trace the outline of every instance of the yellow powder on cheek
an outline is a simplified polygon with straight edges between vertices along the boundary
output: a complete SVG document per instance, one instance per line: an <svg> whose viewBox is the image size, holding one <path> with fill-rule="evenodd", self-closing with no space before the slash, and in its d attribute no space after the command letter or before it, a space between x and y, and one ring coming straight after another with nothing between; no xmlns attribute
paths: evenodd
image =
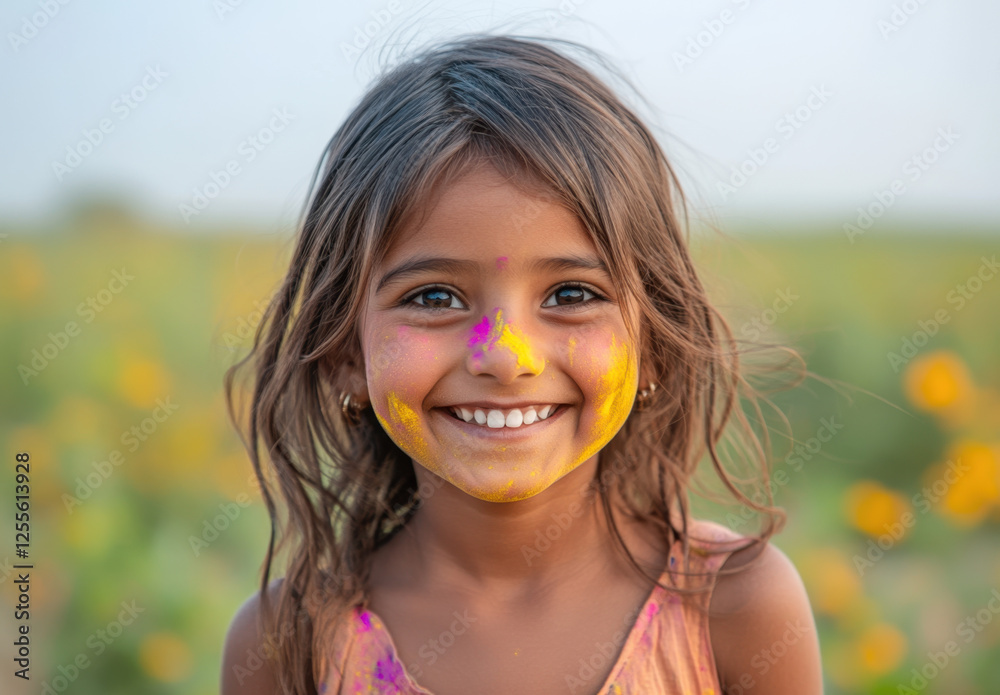
<svg viewBox="0 0 1000 695"><path fill-rule="evenodd" d="M383 427L400 447L424 463L428 463L428 448L420 430L420 419L416 412L393 392L389 392L387 398L391 423L387 423L382 417L375 413Z"/></svg>
<svg viewBox="0 0 1000 695"><path fill-rule="evenodd" d="M636 361L630 358L628 347L625 343L617 344L613 334L610 349L611 356L609 369L601 376L595 409L597 418L591 430L591 442L572 465L571 470L592 456L611 440L626 420L631 409L630 395L637 379L637 368Z"/></svg>
<svg viewBox="0 0 1000 695"><path fill-rule="evenodd" d="M568 342L568 360L571 367L573 364L573 358L575 349L577 342L576 337L571 337Z"/></svg>

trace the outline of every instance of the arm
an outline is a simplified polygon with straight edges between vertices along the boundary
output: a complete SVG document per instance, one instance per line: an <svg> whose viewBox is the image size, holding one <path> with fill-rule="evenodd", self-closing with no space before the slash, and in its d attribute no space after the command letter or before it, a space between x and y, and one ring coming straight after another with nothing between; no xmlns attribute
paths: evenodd
<svg viewBox="0 0 1000 695"><path fill-rule="evenodd" d="M709 616L711 640L724 693L752 691L763 695L822 695L823 688L818 636L807 594L797 571L789 559L775 546L768 544L754 563L738 573L719 577L711 599ZM741 567L753 560L753 548L736 552L727 559L724 569Z"/></svg>
<svg viewBox="0 0 1000 695"><path fill-rule="evenodd" d="M238 610L231 623L226 637L223 653L221 680L221 695L273 695L278 692L277 684L278 680L272 664L267 658L259 630L259 618L261 606L259 593L254 593ZM277 579L268 586L268 593L273 605L277 598L278 588L282 580Z"/></svg>

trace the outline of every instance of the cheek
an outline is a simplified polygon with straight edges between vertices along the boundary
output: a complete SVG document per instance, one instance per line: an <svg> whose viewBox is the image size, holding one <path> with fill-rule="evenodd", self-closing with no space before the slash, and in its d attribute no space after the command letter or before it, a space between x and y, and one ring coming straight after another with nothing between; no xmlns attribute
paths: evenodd
<svg viewBox="0 0 1000 695"><path fill-rule="evenodd" d="M586 391L585 396L590 401L592 421L588 429L588 441L581 456L581 462L595 454L614 437L629 416L638 384L637 358L630 346L613 335L603 340L575 340L571 347L574 366L580 373L580 383Z"/></svg>
<svg viewBox="0 0 1000 695"><path fill-rule="evenodd" d="M372 347L366 361L368 387L373 409L382 426L397 445L412 456L425 459L427 445L422 434L420 413L424 397L437 377L434 368L440 347L426 336L402 326L383 330L372 336L368 343Z"/></svg>
<svg viewBox="0 0 1000 695"><path fill-rule="evenodd" d="M427 364L434 361L436 350L428 337L415 332L407 326L384 328L370 335L366 344L371 346L366 356L366 368L368 385L373 396L389 387L411 382L420 375Z"/></svg>

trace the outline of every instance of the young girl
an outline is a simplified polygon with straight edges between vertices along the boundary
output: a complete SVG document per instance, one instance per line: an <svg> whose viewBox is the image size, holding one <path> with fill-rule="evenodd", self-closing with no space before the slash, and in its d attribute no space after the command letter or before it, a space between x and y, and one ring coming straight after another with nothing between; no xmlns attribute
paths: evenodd
<svg viewBox="0 0 1000 695"><path fill-rule="evenodd" d="M237 612L226 640L222 678L223 695L266 693L545 694L814 694L822 691L816 631L803 585L787 558L767 541L783 519L779 509L754 501L726 470L715 447L732 415L756 444L739 404L740 364L727 324L709 303L693 267L678 217L684 203L675 175L649 131L600 79L559 51L522 36L470 35L439 45L394 68L369 91L333 138L317 171L289 271L265 315L251 354L225 377L232 418L235 371L249 363L254 375L247 445L273 523L259 591ZM689 515L688 481L705 452L735 500L757 511L764 520L759 535L745 537ZM276 551L288 547L288 567L282 580L269 579ZM749 447L763 459L757 464L759 490L767 490L767 461L760 446Z"/></svg>

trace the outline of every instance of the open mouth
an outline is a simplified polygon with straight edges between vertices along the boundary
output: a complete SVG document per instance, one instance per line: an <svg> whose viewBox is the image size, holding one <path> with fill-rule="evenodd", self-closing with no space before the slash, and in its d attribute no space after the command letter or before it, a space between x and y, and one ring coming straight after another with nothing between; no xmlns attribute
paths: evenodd
<svg viewBox="0 0 1000 695"><path fill-rule="evenodd" d="M483 429L503 430L528 428L545 421L562 412L567 407L563 404L548 404L503 410L479 408L471 408L456 406L439 408L452 418L460 422Z"/></svg>

